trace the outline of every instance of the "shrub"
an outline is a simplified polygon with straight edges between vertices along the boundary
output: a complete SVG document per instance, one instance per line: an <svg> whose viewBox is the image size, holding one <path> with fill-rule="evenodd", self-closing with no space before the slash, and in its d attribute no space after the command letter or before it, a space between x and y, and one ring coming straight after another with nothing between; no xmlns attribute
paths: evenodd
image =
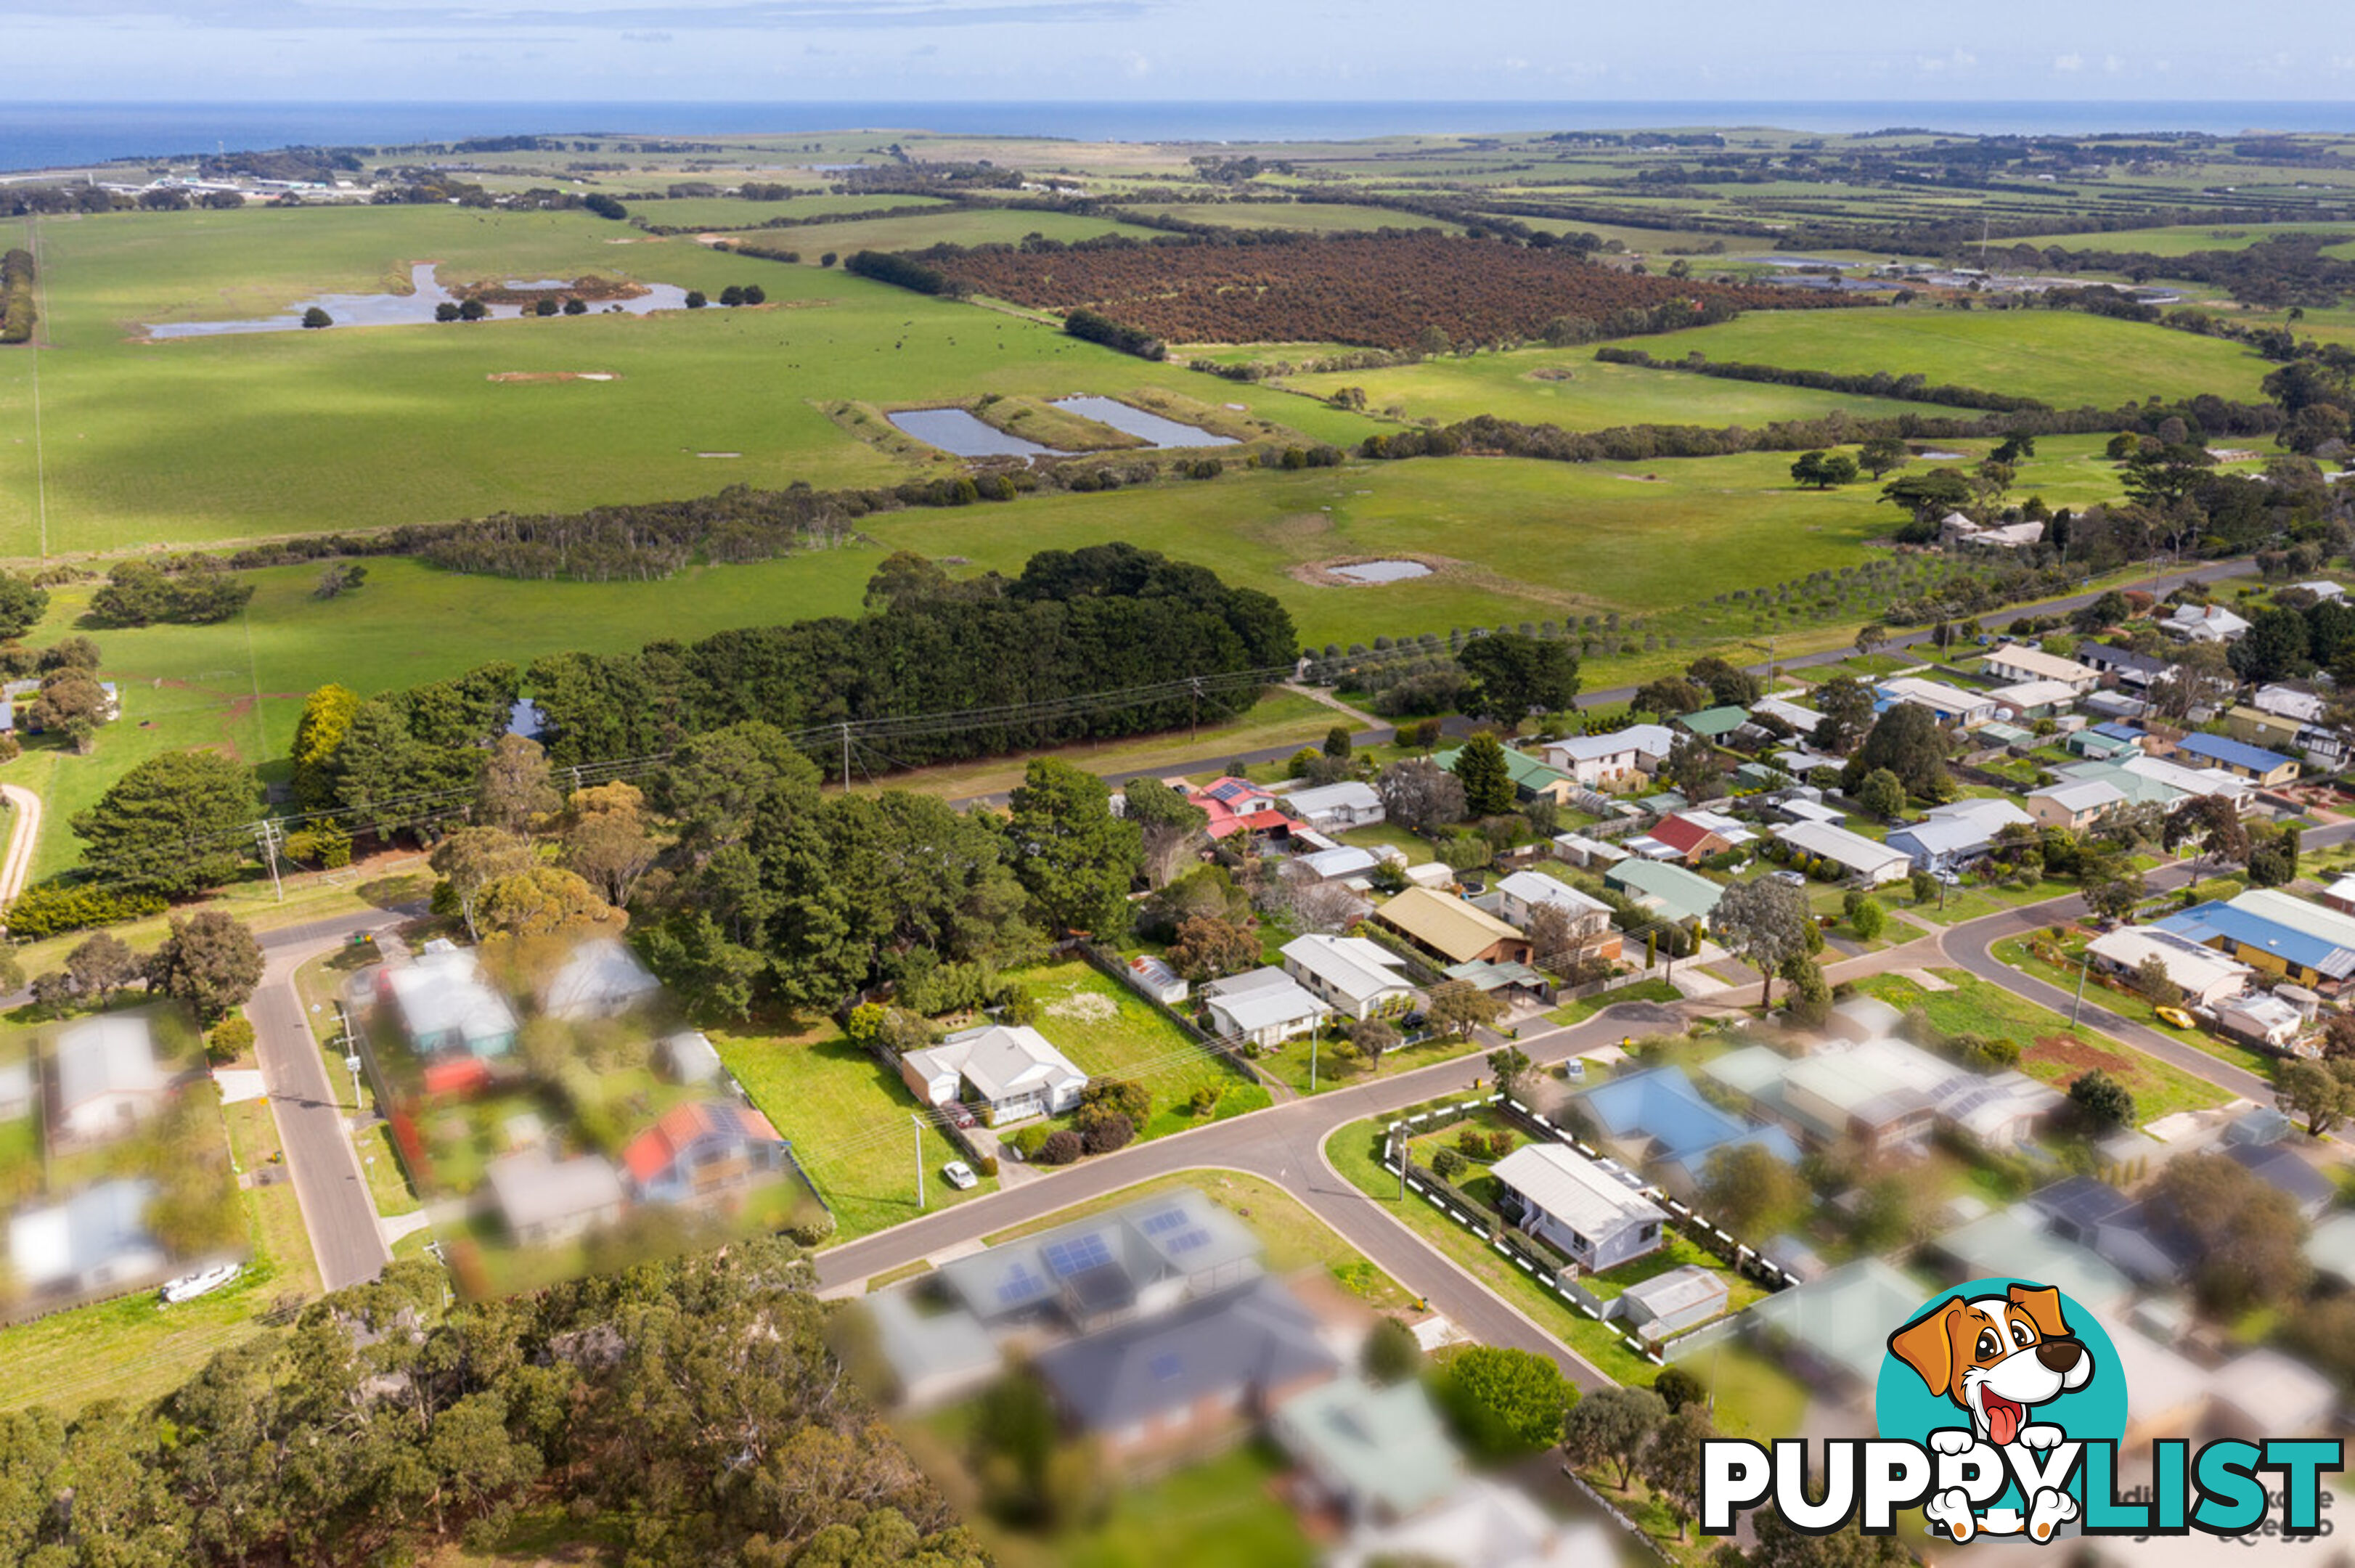
<svg viewBox="0 0 2355 1568"><path fill-rule="evenodd" d="M1135 1125L1128 1118L1115 1112L1105 1111L1088 1115L1079 1124L1079 1131L1086 1154L1103 1154L1114 1152L1126 1146L1135 1138Z"/></svg>
<svg viewBox="0 0 2355 1568"><path fill-rule="evenodd" d="M1215 1086L1204 1085L1195 1090L1189 1098L1188 1108L1191 1114L1197 1117L1207 1117L1214 1113L1220 1098L1220 1091Z"/></svg>
<svg viewBox="0 0 2355 1568"><path fill-rule="evenodd" d="M1467 1168L1468 1162L1464 1156L1455 1149L1443 1147L1435 1152L1431 1161L1431 1171L1444 1180L1452 1181Z"/></svg>
<svg viewBox="0 0 2355 1568"><path fill-rule="evenodd" d="M1082 1106L1124 1116L1135 1125L1142 1125L1151 1116L1153 1105L1151 1092L1136 1081L1106 1078L1091 1082L1082 1093Z"/></svg>
<svg viewBox="0 0 2355 1568"><path fill-rule="evenodd" d="M1041 1142L1032 1158L1038 1164L1053 1167L1068 1165L1076 1162L1086 1151L1081 1135L1069 1129L1057 1129L1047 1136Z"/></svg>
<svg viewBox="0 0 2355 1568"><path fill-rule="evenodd" d="M253 1047L255 1037L254 1026L244 1016L233 1014L215 1027L208 1037L208 1054L209 1061L216 1065L236 1061Z"/></svg>
<svg viewBox="0 0 2355 1568"><path fill-rule="evenodd" d="M1055 1130L1045 1124L1035 1124L1021 1128L1001 1140L1016 1150L1027 1160L1035 1160L1046 1138Z"/></svg>
<svg viewBox="0 0 2355 1568"><path fill-rule="evenodd" d="M820 1210L817 1213L786 1227L785 1232L793 1241L805 1247L815 1247L832 1237L837 1227L837 1218L830 1211Z"/></svg>
<svg viewBox="0 0 2355 1568"><path fill-rule="evenodd" d="M1000 1174L1000 1162L996 1156L978 1156L973 1165L977 1174L985 1178L995 1178Z"/></svg>

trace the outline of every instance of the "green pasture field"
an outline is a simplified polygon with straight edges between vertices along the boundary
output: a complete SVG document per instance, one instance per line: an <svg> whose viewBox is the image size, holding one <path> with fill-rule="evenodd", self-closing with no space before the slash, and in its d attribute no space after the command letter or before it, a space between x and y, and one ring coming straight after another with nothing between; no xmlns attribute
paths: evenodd
<svg viewBox="0 0 2355 1568"><path fill-rule="evenodd" d="M1037 550L1134 539L1277 595L1306 646L1615 611L1691 620L1713 595L1760 583L1762 558L1779 578L1861 562L1895 517L1867 484L1820 494L1790 484L1787 454L1765 453L1625 465L1455 458L1240 475L1092 495L1031 496L1009 504L874 515L862 525L876 543L741 566L699 567L655 582L527 581L442 572L405 559L371 559L363 588L331 601L314 597L319 567L271 568L245 574L257 592L245 614L221 625L100 630L105 674L122 684L124 718L101 731L94 755L78 758L37 739L6 773L47 800L35 873L61 870L79 856L69 821L134 763L164 750L214 745L257 764L283 757L304 694L331 680L368 692L446 677L491 659L517 662L572 648L611 649L858 610L866 582L889 549L967 558L970 571L1016 571ZM2100 457L2100 437L2050 438L2021 467L2019 492L2078 507L2115 494L2115 469ZM1325 586L1294 574L1305 563L1401 552L1443 562L1433 577L1375 586ZM1272 708L1230 736L1205 734L1199 750L1273 743L1321 731L1327 714L1292 698L1299 713ZM58 587L35 644L76 634L91 586ZM1005 769L984 767L964 774L966 795L1005 786ZM1156 757L1187 752L1182 734L1146 747ZM1598 659L1588 684L1607 685L1622 672ZM1653 656L1680 665L1690 650Z"/></svg>
<svg viewBox="0 0 2355 1568"><path fill-rule="evenodd" d="M2039 310L1970 311L1896 307L1825 311L1753 312L1732 322L1636 341L1657 358L1673 359L1696 350L1719 359L1852 373L1922 374L1932 383L1952 383L2033 397L2067 409L2090 404L2106 408L2151 396L2180 398L2205 392L2254 402L2268 366L2253 352L2233 342L2073 312Z"/></svg>
<svg viewBox="0 0 2355 1568"><path fill-rule="evenodd" d="M880 485L958 467L945 453L920 468L846 434L822 406L847 398L894 407L969 400L984 393L1124 395L1141 385L1242 404L1315 439L1353 443L1374 423L1268 388L1215 385L1176 367L1147 364L1000 311L926 298L834 271L723 256L684 238L657 240L582 213L496 214L446 207L115 216L42 222L45 350L0 356L0 557L91 552L709 494L731 484ZM150 343L138 336L140 322L248 318L324 292L374 291L432 258L451 276L623 275L706 290L760 282L772 303L754 309L325 329ZM493 381L492 376L584 373L616 380ZM42 442L34 443L32 377L38 369ZM855 224L824 226L847 251Z"/></svg>
<svg viewBox="0 0 2355 1568"><path fill-rule="evenodd" d="M1325 398L1344 386L1363 389L1369 410L1451 422L1484 414L1578 431L1646 423L1755 427L1777 420L1814 419L1842 411L1856 418L1893 418L1907 413L1946 413L1920 403L1672 373L1596 361L1590 348L1523 350L1429 358L1412 366L1291 377L1283 383Z"/></svg>
<svg viewBox="0 0 2355 1568"><path fill-rule="evenodd" d="M1266 203L1263 202L1209 203L1138 205L1135 211L1191 222L1247 229L1284 229L1327 232L1363 232L1387 228L1411 229L1435 228L1460 233L1462 226L1398 210L1322 202Z"/></svg>
<svg viewBox="0 0 2355 1568"><path fill-rule="evenodd" d="M821 192L799 192L784 201L759 201L732 197L688 197L628 201L625 205L631 219L664 227L696 225L726 229L751 228L778 218L800 219L837 214L882 211L896 208L948 207L946 200L911 195L837 196ZM773 231L780 233L797 231L801 225ZM833 225L810 225L812 229L825 229ZM764 178L761 183L788 183Z"/></svg>
<svg viewBox="0 0 2355 1568"><path fill-rule="evenodd" d="M751 235L740 236L748 243L768 243L802 253L804 264L815 267L827 251L846 257L859 250L911 251L943 243L972 246L988 243L1016 243L1034 232L1066 242L1115 233L1147 240L1160 231L1108 219L1043 210L953 207L940 213L876 219L776 230L774 241Z"/></svg>
<svg viewBox="0 0 2355 1568"><path fill-rule="evenodd" d="M2206 251L2229 251L2243 249L2276 235L2318 233L2355 237L2355 224L2285 221L2276 223L2175 226L2096 233L2054 234L2005 241L2008 245L2142 252L2167 258Z"/></svg>

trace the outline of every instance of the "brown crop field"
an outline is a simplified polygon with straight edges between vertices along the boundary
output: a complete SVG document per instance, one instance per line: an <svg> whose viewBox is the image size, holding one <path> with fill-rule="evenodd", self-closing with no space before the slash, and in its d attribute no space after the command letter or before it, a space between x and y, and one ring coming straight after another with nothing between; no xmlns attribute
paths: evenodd
<svg viewBox="0 0 2355 1568"><path fill-rule="evenodd" d="M1083 305L1167 343L1326 342L1398 349L1413 347L1427 329L1437 326L1455 344L1493 344L1535 338L1560 316L1579 318L1588 337L1723 319L1741 310L1836 306L1850 303L1838 296L1761 286L1726 285L1625 272L1582 261L1572 252L1426 234L1398 237L1349 236L1249 244L1156 242L919 251L920 258L987 293L1034 308L1065 310Z"/></svg>

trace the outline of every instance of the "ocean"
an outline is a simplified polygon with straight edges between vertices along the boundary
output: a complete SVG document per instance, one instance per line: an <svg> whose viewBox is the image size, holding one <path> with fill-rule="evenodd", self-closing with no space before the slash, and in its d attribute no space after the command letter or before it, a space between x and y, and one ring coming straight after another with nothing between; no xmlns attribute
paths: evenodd
<svg viewBox="0 0 2355 1568"><path fill-rule="evenodd" d="M105 103L0 103L0 170L72 166L111 160L304 144L380 145L522 133L626 133L686 138L877 128L1103 141L1251 142L1352 139L1397 134L1752 125L1833 133L1911 125L1963 134L2173 131L2235 134L2249 131L2355 133L2355 103L2341 101L1739 101L930 102Z"/></svg>

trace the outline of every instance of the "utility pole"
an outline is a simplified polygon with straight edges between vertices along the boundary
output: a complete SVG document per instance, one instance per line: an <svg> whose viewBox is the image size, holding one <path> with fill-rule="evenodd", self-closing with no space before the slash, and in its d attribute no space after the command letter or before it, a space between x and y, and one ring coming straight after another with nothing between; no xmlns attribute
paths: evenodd
<svg viewBox="0 0 2355 1568"><path fill-rule="evenodd" d="M924 1175L924 1162L922 1140L923 1129L922 1115L911 1114L911 1121L914 1136L915 1166L919 1211L926 1208Z"/></svg>
<svg viewBox="0 0 2355 1568"><path fill-rule="evenodd" d="M275 820L265 818L257 828L257 839L266 854L270 867L277 901L283 902L282 885L281 881L278 861L279 826Z"/></svg>
<svg viewBox="0 0 2355 1568"><path fill-rule="evenodd" d="M2070 1021L2073 1028L2077 1025L2087 977L2089 974L2091 955L2089 948L2081 957L2081 974Z"/></svg>
<svg viewBox="0 0 2355 1568"><path fill-rule="evenodd" d="M1399 1165L1400 1185L1400 1200L1402 1204L1407 1198L1407 1146L1402 1135L1394 1129L1391 1135L1394 1151Z"/></svg>
<svg viewBox="0 0 2355 1568"><path fill-rule="evenodd" d="M850 726L847 720L840 724L842 789L847 795L850 786Z"/></svg>
<svg viewBox="0 0 2355 1568"><path fill-rule="evenodd" d="M1322 1030L1321 1026L1311 1034L1312 1067L1310 1091L1312 1096L1316 1091L1318 1045Z"/></svg>

